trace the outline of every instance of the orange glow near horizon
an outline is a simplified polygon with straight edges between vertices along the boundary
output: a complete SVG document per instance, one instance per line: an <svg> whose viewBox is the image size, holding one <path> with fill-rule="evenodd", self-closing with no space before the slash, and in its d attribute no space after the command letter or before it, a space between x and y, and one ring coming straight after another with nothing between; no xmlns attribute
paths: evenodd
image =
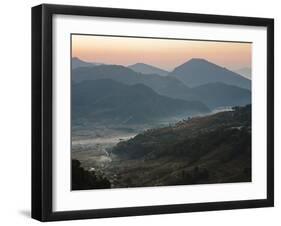
<svg viewBox="0 0 281 226"><path fill-rule="evenodd" d="M251 47L251 43L223 42L209 41L180 40L143 38L121 37L102 36L86 35L72 35L72 57L76 57L84 61L109 64L116 64L126 66L137 63L145 63L170 71L181 64L193 58L202 58L219 65L231 69L237 69L247 67L251 68L251 58L252 52Z"/></svg>

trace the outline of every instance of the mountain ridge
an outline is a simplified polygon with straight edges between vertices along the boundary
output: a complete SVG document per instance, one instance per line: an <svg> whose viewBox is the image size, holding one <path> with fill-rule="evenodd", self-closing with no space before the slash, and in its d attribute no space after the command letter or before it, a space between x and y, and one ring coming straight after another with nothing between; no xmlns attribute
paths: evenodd
<svg viewBox="0 0 281 226"><path fill-rule="evenodd" d="M78 68L81 67L91 67L99 65L101 65L101 63L89 62L79 59L81 58L76 57L72 57L71 60L71 65L72 69Z"/></svg>
<svg viewBox="0 0 281 226"><path fill-rule="evenodd" d="M175 68L168 76L174 76L183 82L190 87L193 87L215 82L222 82L226 84L238 86L242 88L251 89L251 81L236 73L226 68L213 63L201 58L193 58Z"/></svg>
<svg viewBox="0 0 281 226"><path fill-rule="evenodd" d="M163 96L158 94L150 88L142 84L128 85L120 83L110 79L98 79L100 80L86 81L73 85L72 90L73 93L72 98L72 104L73 120L80 119L81 118L93 120L102 120L114 123L118 123L126 121L126 123L137 123L169 117L184 115L190 115L209 112L209 109L203 103L196 101L186 101Z"/></svg>
<svg viewBox="0 0 281 226"><path fill-rule="evenodd" d="M235 70L235 72L241 75L246 78L251 80L252 75L252 71L250 67L245 67Z"/></svg>
<svg viewBox="0 0 281 226"><path fill-rule="evenodd" d="M221 106L221 103L225 102L225 97L233 97L235 105L239 105L239 98L241 98L241 103L246 104L244 100L248 99L250 104L252 102L248 97L249 93L244 92L242 88L238 87L235 89L237 93L233 96L233 90L227 90L228 84L220 83L220 89L217 90L210 86L209 93L206 98L203 96L199 95L198 90L199 88L194 87L190 88L176 77L174 76L162 76L154 74L144 74L138 73L129 68L119 65L98 65L94 67L85 67L73 69L73 74L72 78L74 81L74 83L78 83L87 80L110 79L127 85L142 84L151 88L156 92L161 95L167 96L176 99L180 99L190 101L199 101L205 104L210 107L217 106ZM218 92L218 90L224 91L215 96L218 98L214 106L214 98L212 99L213 94ZM246 96L244 97L239 94L240 90ZM209 98L213 103L208 103Z"/></svg>
<svg viewBox="0 0 281 226"><path fill-rule="evenodd" d="M136 72L138 72L144 74L157 74L162 76L166 76L169 72L165 70L155 66L149 64L141 63L137 63L127 66L129 68L135 71Z"/></svg>

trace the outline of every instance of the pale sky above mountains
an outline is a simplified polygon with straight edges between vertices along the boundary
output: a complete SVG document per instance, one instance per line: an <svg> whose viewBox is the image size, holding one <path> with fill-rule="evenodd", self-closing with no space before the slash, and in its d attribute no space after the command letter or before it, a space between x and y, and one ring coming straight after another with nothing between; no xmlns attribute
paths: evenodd
<svg viewBox="0 0 281 226"><path fill-rule="evenodd" d="M72 35L72 57L77 57L82 60L90 62L97 62L109 64L117 64L126 66L140 62L156 66L165 70L171 71L172 70L179 65L193 58L203 58L214 63L232 70L236 70L240 68L251 68L252 54L252 44L250 43L227 42L205 41L183 40L158 39L142 38L118 37L86 35Z"/></svg>

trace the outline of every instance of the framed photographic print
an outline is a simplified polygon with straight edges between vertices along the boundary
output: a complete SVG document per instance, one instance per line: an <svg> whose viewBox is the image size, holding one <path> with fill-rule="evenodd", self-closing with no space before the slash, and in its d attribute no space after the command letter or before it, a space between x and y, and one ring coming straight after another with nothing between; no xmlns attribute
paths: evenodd
<svg viewBox="0 0 281 226"><path fill-rule="evenodd" d="M274 23L273 19L122 9L53 5L43 4L32 8L32 217L41 221L80 219L217 210L274 206L274 136L274 105L274 78Z"/></svg>

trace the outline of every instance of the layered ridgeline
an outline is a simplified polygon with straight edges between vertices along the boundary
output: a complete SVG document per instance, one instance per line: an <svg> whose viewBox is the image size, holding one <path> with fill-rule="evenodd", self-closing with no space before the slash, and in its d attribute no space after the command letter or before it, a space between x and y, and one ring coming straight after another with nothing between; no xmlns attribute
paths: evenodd
<svg viewBox="0 0 281 226"><path fill-rule="evenodd" d="M236 107L231 111L218 113L210 116L200 117L182 121L173 126L148 130L127 141L119 142L111 152L119 158L111 165L110 171L117 172L116 178L120 178L114 183L114 187L129 187L167 185L190 184L218 183L251 181L251 105L244 107Z"/></svg>
<svg viewBox="0 0 281 226"><path fill-rule="evenodd" d="M164 119L170 117L180 117L189 116L197 114L209 112L209 110L203 103L196 101L187 101L178 99L174 99L169 97L160 95L147 86L142 84L128 85L117 82L111 79L99 79L95 80L83 81L72 86L72 115L74 122L78 120L85 119L96 121L116 124L141 123Z"/></svg>
<svg viewBox="0 0 281 226"><path fill-rule="evenodd" d="M223 76L227 78L230 76L231 79L214 79L221 76L221 71L221 67L217 66L213 66L214 68L218 68L218 73L220 76L210 79L206 79L205 83L200 85L199 87L194 87L190 88L187 84L180 80L179 76L173 73L177 70L175 70L167 76L161 76L157 74L145 74L136 72L129 68L118 65L98 65L96 66L80 67L72 70L72 75L73 83L79 83L86 80L110 79L127 85L131 85L142 84L152 89L157 93L171 98L189 101L198 101L213 109L217 107L243 105L251 103L251 92L247 89L242 88L236 85L236 83L230 81L237 81L232 77L237 75L239 79L246 84L250 81L233 72L233 73L225 69L222 70L228 72ZM214 70L211 70L212 74L208 77L213 77ZM184 74L183 72L182 77L189 76L189 74ZM193 62L199 60L191 60L190 66ZM200 77L195 74L194 77Z"/></svg>

